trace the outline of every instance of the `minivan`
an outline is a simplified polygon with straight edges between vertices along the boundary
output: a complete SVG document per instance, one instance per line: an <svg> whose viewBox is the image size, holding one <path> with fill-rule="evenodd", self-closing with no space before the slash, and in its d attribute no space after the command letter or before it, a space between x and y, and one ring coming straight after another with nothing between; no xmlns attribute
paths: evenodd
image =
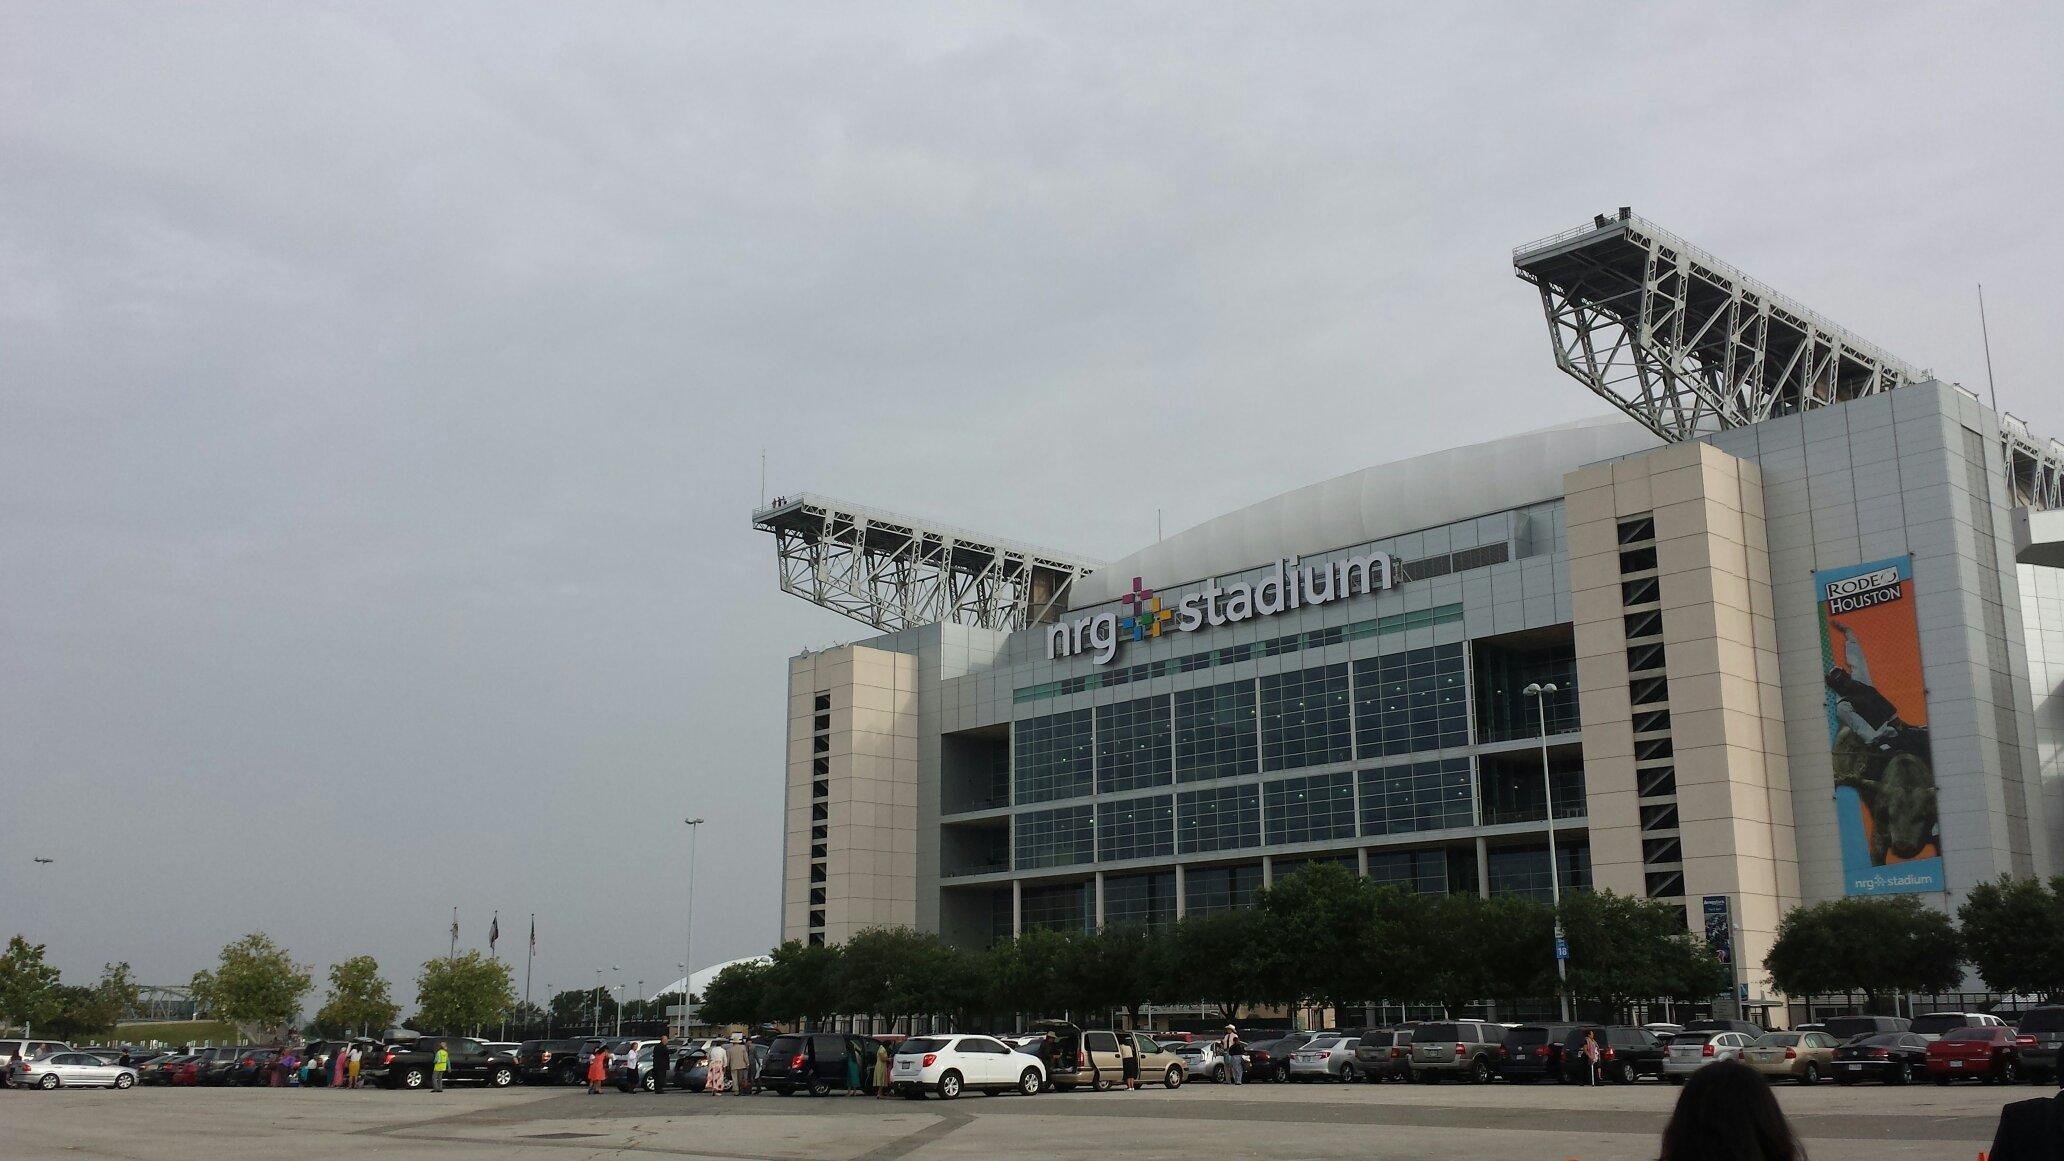
<svg viewBox="0 0 2064 1161"><path fill-rule="evenodd" d="M1531 1023L1506 1030L1502 1038L1503 1055L1496 1065L1499 1075L1510 1081L1521 1083L1535 1083L1543 1078L1561 1080L1561 1055L1564 1042L1574 1025L1559 1023Z"/></svg>
<svg viewBox="0 0 2064 1161"><path fill-rule="evenodd" d="M773 1039L755 1085L771 1089L784 1097L800 1089L817 1097L848 1088L848 1058L856 1055L862 1063L860 1072L863 1088L871 1075L878 1043L868 1038L843 1034L813 1033L780 1035Z"/></svg>

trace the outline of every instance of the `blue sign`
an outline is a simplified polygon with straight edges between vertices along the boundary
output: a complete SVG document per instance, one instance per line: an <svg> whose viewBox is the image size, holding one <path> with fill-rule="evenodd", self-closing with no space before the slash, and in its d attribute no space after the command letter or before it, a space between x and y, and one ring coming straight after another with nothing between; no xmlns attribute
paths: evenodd
<svg viewBox="0 0 2064 1161"><path fill-rule="evenodd" d="M1720 962L1728 965L1732 965L1732 937L1731 902L1727 895L1709 895L1702 898L1702 908L1706 940Z"/></svg>
<svg viewBox="0 0 2064 1161"><path fill-rule="evenodd" d="M1566 961L1569 957L1567 939L1559 935L1555 939L1555 958L1559 961Z"/></svg>
<svg viewBox="0 0 2064 1161"><path fill-rule="evenodd" d="M1749 990L1749 986L1747 982L1742 982L1738 987L1739 1000L1748 1000Z"/></svg>

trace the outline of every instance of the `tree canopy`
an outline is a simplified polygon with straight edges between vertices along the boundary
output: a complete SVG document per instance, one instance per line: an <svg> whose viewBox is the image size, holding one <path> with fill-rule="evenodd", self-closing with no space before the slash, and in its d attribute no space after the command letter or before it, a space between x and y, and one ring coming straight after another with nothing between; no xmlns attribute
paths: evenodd
<svg viewBox="0 0 2064 1161"><path fill-rule="evenodd" d="M60 1002L56 992L60 978L59 970L45 961L45 944L31 944L19 933L10 938L4 954L0 954L0 1020L10 1025L31 1028L54 1014Z"/></svg>
<svg viewBox="0 0 2064 1161"><path fill-rule="evenodd" d="M424 963L417 979L417 1024L424 1029L456 1034L468 1032L499 1020L515 1003L509 966L474 949L453 957L433 959Z"/></svg>
<svg viewBox="0 0 2064 1161"><path fill-rule="evenodd" d="M313 987L309 969L294 962L288 952L262 933L252 933L223 947L216 970L198 972L192 978L191 989L199 1009L241 1026L246 1032L275 1031L290 1025L300 1008L301 1001Z"/></svg>
<svg viewBox="0 0 2064 1161"><path fill-rule="evenodd" d="M1862 992L1873 1009L1891 992L1948 992L1961 980L1962 951L1950 917L1932 909L1913 896L1863 897L1831 900L1792 910L1782 918L1776 939L1763 964L1779 990L1794 996L1851 991Z"/></svg>
<svg viewBox="0 0 2064 1161"><path fill-rule="evenodd" d="M358 955L331 966L329 973L330 985L326 1001L315 1017L315 1023L323 1032L334 1035L379 1035L392 1026L399 1013L399 1006L392 1000L388 982L382 977L376 960L371 955Z"/></svg>
<svg viewBox="0 0 2064 1161"><path fill-rule="evenodd" d="M1995 991L2033 995L2052 1001L2064 998L2064 875L2053 878L2046 884L2035 879L2003 876L1996 881L1975 885L1958 911L1963 947L1982 980Z"/></svg>

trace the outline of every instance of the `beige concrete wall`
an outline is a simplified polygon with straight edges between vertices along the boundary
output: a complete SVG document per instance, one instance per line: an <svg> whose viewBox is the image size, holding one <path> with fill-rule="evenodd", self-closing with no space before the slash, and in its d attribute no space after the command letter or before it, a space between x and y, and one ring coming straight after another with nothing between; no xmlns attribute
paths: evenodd
<svg viewBox="0 0 2064 1161"><path fill-rule="evenodd" d="M808 940L810 910L825 911L824 942L839 943L867 927L915 924L918 695L915 656L853 645L791 658L782 938ZM825 904L819 909L810 904L813 826L825 827ZM815 698L819 693L829 695L828 750L817 754ZM813 800L814 758L828 759L828 795ZM828 817L820 823L812 818L814 801L822 801Z"/></svg>
<svg viewBox="0 0 2064 1161"><path fill-rule="evenodd" d="M1799 882L1759 468L1704 443L1681 443L1627 459L1577 470L1565 476L1566 514L1595 886L1638 897L1647 894L1642 831L1628 665L1618 524L1628 517L1653 514L1668 697L1668 736L1673 747L1685 903L1692 914L1704 895L1732 896L1746 977L1754 996L1770 994L1760 967L1783 911L1799 902Z"/></svg>

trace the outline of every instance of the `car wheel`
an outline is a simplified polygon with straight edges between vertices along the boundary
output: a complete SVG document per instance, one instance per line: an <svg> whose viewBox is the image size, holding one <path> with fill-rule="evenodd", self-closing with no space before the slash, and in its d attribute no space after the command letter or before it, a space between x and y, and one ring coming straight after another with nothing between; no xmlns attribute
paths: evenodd
<svg viewBox="0 0 2064 1161"><path fill-rule="evenodd" d="M955 1100L961 1093L964 1081L958 1072L948 1070L940 1079L937 1084L937 1091L942 1100Z"/></svg>
<svg viewBox="0 0 2064 1161"><path fill-rule="evenodd" d="M421 1068L411 1068L404 1072L400 1081L400 1086L404 1088L417 1089L422 1088L426 1081L426 1076Z"/></svg>
<svg viewBox="0 0 2064 1161"><path fill-rule="evenodd" d="M652 1074L648 1073L641 1079L640 1086L643 1091L649 1093L656 1092L657 1088L656 1079ZM498 1072L496 1082L499 1086L502 1082Z"/></svg>
<svg viewBox="0 0 2064 1161"><path fill-rule="evenodd" d="M1214 1066L1210 1078L1213 1083L1225 1083L1227 1076L1226 1067L1222 1064Z"/></svg>
<svg viewBox="0 0 2064 1161"><path fill-rule="evenodd" d="M118 1089L129 1089L135 1082L133 1077L126 1073L117 1075L114 1082L114 1087Z"/></svg>
<svg viewBox="0 0 2064 1161"><path fill-rule="evenodd" d="M2000 1079L2003 1084L2012 1085L2019 1082L2020 1076L2017 1064L2012 1059L2002 1063L2000 1071Z"/></svg>
<svg viewBox="0 0 2064 1161"><path fill-rule="evenodd" d="M1891 1083L1898 1085L1904 1085L1910 1083L1913 1078L1911 1064L1902 1063L1891 1073Z"/></svg>
<svg viewBox="0 0 2064 1161"><path fill-rule="evenodd" d="M1818 1084L1820 1078L1820 1072L1817 1064L1810 1062L1805 1066L1798 1083L1809 1086Z"/></svg>
<svg viewBox="0 0 2064 1161"><path fill-rule="evenodd" d="M54 1074L46 1074L39 1080L39 1087L44 1090L53 1090L59 1088L61 1083L60 1079Z"/></svg>
<svg viewBox="0 0 2064 1161"><path fill-rule="evenodd" d="M490 1083L493 1087L501 1088L510 1086L516 1080L513 1070L505 1067L495 1069L491 1076ZM648 1075L646 1086L649 1090L653 1085Z"/></svg>
<svg viewBox="0 0 2064 1161"><path fill-rule="evenodd" d="M569 1066L555 1071L555 1083L565 1086L572 1086L579 1083L577 1071Z"/></svg>
<svg viewBox="0 0 2064 1161"><path fill-rule="evenodd" d="M1184 1081L1183 1069L1172 1066L1164 1073L1164 1087L1172 1090L1181 1087Z"/></svg>
<svg viewBox="0 0 2064 1161"><path fill-rule="evenodd" d="M1092 1091L1099 1092L1105 1092L1110 1090L1113 1086L1111 1081L1098 1074L1093 1081L1092 1086Z"/></svg>
<svg viewBox="0 0 2064 1161"><path fill-rule="evenodd" d="M1472 1084L1480 1085L1489 1083L1491 1079L1491 1073L1488 1063L1483 1058L1479 1057L1473 1061L1470 1068L1469 1077Z"/></svg>
<svg viewBox="0 0 2064 1161"><path fill-rule="evenodd" d="M1027 1068L1021 1074L1017 1089L1020 1094L1028 1096L1036 1095L1040 1092L1043 1082L1037 1069Z"/></svg>
<svg viewBox="0 0 2064 1161"><path fill-rule="evenodd" d="M829 1082L821 1078L813 1078L808 1085L808 1093L814 1097L821 1097L829 1095L831 1088Z"/></svg>
<svg viewBox="0 0 2064 1161"><path fill-rule="evenodd" d="M1631 1085L1636 1082L1637 1076L1634 1067L1631 1062L1621 1062L1615 1077L1617 1083Z"/></svg>
<svg viewBox="0 0 2064 1161"><path fill-rule="evenodd" d="M1358 1071L1355 1065L1347 1062L1341 1069L1338 1078L1341 1083L1348 1084L1356 1083L1360 1079Z"/></svg>

